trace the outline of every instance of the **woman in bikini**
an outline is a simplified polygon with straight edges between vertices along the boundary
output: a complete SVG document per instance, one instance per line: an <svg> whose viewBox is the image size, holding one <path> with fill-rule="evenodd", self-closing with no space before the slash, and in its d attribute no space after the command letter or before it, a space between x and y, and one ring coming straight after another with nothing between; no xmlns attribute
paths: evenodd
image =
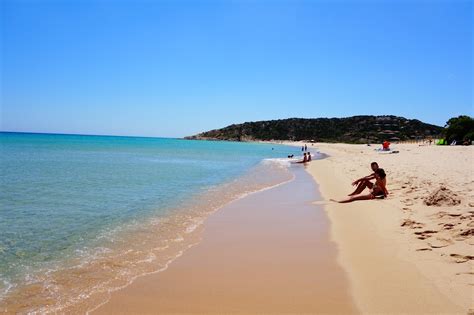
<svg viewBox="0 0 474 315"><path fill-rule="evenodd" d="M365 177L361 178L357 180L352 183L357 188L350 195L349 193L350 198L343 200L339 201L331 199L331 201L335 201L341 203L347 203L359 200L370 200L376 198L383 198L387 197L388 193L386 186L386 174L384 170L380 168L376 162L372 162L371 166L373 173ZM370 194L360 195L367 187L370 191ZM372 179L375 179L375 183L371 182Z"/></svg>

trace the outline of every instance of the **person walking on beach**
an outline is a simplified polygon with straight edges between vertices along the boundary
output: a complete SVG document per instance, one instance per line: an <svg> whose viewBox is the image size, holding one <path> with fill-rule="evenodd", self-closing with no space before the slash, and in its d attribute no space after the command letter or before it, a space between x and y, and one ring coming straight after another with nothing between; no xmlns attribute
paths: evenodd
<svg viewBox="0 0 474 315"><path fill-rule="evenodd" d="M383 198L387 197L388 193L386 186L386 174L384 170L378 166L378 162L371 162L371 168L373 173L369 175L356 180L351 184L358 187L350 194L348 195L350 198L343 200L339 201L332 199L330 200L336 202L343 203L347 203L359 200L370 200L376 198ZM366 188L372 191L368 194L360 195ZM375 178L375 183L371 182Z"/></svg>

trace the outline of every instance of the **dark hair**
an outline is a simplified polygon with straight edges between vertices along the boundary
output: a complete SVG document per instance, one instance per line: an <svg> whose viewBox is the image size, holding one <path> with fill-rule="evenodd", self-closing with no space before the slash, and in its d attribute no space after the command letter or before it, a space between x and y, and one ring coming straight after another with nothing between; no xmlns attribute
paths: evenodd
<svg viewBox="0 0 474 315"><path fill-rule="evenodd" d="M373 162L372 161L371 166L373 165L377 165L378 167L378 163L377 162Z"/></svg>
<svg viewBox="0 0 474 315"><path fill-rule="evenodd" d="M384 179L386 176L386 174L384 170L382 169L378 169L375 173L380 176L381 179Z"/></svg>

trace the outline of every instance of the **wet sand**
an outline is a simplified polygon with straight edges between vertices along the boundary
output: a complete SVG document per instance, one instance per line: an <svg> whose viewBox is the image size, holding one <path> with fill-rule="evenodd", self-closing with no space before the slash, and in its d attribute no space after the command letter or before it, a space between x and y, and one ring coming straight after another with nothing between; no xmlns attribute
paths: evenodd
<svg viewBox="0 0 474 315"><path fill-rule="evenodd" d="M231 203L209 217L205 223L201 242L188 250L163 272L142 277L124 289L112 293L110 300L92 313L99 314L204 313L208 314L225 313L240 314L247 313L357 313L350 292L347 278L343 270L336 262L337 254L336 245L329 239L329 222L323 209L312 203L320 198L315 182L302 168L294 167L295 176L294 180L271 189L252 194Z"/></svg>

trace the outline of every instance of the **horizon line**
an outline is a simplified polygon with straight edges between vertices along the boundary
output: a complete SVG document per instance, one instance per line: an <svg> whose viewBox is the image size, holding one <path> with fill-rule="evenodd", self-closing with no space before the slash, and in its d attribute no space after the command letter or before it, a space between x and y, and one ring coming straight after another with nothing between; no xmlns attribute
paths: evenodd
<svg viewBox="0 0 474 315"><path fill-rule="evenodd" d="M151 136L147 136L127 135L123 135L101 134L93 134L75 133L53 132L45 132L23 131L18 131L0 130L0 133L13 133L28 134L49 135L57 135L78 136L87 136L108 137L119 137L140 138L146 138L167 139L183 139L184 141L184 137L169 137Z"/></svg>

